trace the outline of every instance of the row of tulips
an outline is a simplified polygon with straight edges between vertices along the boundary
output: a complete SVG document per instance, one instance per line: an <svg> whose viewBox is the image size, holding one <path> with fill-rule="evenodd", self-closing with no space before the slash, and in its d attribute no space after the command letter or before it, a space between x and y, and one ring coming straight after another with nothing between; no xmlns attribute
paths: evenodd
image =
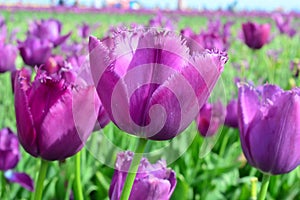
<svg viewBox="0 0 300 200"><path fill-rule="evenodd" d="M176 188L176 176L174 170L168 169L164 160L151 164L142 156L148 140L170 140L177 136L195 120L202 137L212 137L223 124L235 128L239 127L242 149L249 163L264 173L264 179L259 199L265 199L269 175L287 173L299 165L300 159L297 150L299 139L298 116L299 92L297 88L285 92L277 86L268 84L258 88L245 84L239 83L238 99L233 99L225 109L220 102L206 103L223 70L228 58L224 51L230 48L230 28L233 22L229 22L223 25L218 21L209 23L207 30L197 34L188 28L181 30L181 35L174 33L175 22L159 14L149 22L149 26L157 28L144 28L137 24L132 24L132 28L118 27L112 28L105 37L100 39L90 35L88 45L84 40L81 45L66 43L72 32L62 36L62 23L53 19L37 21L30 24L26 40L18 42L18 49L7 42L7 35L3 36L0 44L4 57L0 63L2 72L13 71L16 121L18 138L8 129L2 129L0 137L0 150L4 156L0 158L1 170L5 171L5 176L8 181L18 183L29 190L33 190L33 183L28 175L11 171L16 165L20 157L18 141L30 155L41 159L41 166L35 189L35 199L42 199L43 183L49 161L63 160L76 154L75 165L75 180L74 193L75 199L83 199L80 179L80 156L79 152L95 128L95 121L98 121L99 127L104 128L110 121L123 131L140 138L135 153L126 151L118 154L109 191L110 199L169 199ZM267 23L262 25L251 22L242 25L243 39L248 47L258 50L270 41L271 26ZM281 33L287 34L292 37L295 31L289 27L290 20L284 21L282 16L276 16L276 23ZM36 69L26 68L15 71L15 60L19 52L25 64ZM84 24L79 32L84 39L88 34L88 25ZM0 25L1 31L6 34L5 21L1 20ZM64 55L53 55L52 50L62 51ZM89 52L88 58L82 57L81 52Z"/></svg>

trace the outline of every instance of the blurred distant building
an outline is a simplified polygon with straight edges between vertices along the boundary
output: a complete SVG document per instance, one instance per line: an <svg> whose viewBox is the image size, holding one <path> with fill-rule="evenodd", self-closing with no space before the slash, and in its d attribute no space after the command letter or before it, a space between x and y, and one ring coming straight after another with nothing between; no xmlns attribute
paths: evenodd
<svg viewBox="0 0 300 200"><path fill-rule="evenodd" d="M109 7L125 9L139 9L141 7L139 3L135 0L106 0L106 6Z"/></svg>

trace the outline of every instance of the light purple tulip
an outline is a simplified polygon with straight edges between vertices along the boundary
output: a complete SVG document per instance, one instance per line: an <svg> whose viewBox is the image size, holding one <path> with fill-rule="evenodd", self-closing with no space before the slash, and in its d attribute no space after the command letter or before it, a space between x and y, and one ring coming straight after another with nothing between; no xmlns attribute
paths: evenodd
<svg viewBox="0 0 300 200"><path fill-rule="evenodd" d="M295 29L291 27L292 17L291 15L285 16L281 14L277 13L273 16L273 18L275 22L277 27L281 34L285 34L289 36L289 37L293 37L297 32L296 29Z"/></svg>
<svg viewBox="0 0 300 200"><path fill-rule="evenodd" d="M189 48L185 45L185 41L179 36L169 32L149 30L139 30L136 32L124 31L115 36L113 40L113 48L109 48L104 43L94 37L90 37L90 64L94 82L97 87L97 91L102 103L110 118L118 127L128 133L155 140L165 140L173 138L185 129L196 117L200 109L207 99L222 71L227 58L225 54L218 51L213 51L195 52L192 57L189 52Z"/></svg>
<svg viewBox="0 0 300 200"><path fill-rule="evenodd" d="M167 168L165 161L159 161L155 164L151 164L146 158L142 158L139 167L132 189L129 200L138 200L142 199L157 200L169 200L176 186L177 181L175 172L172 170ZM134 154L127 151L118 154L116 164L115 163L116 168L113 176L109 191L109 196L111 200L119 200L121 195L125 180Z"/></svg>
<svg viewBox="0 0 300 200"><path fill-rule="evenodd" d="M149 27L162 28L166 30L173 31L177 28L176 27L174 20L171 19L161 13L158 13L157 15L150 19L148 25Z"/></svg>
<svg viewBox="0 0 300 200"><path fill-rule="evenodd" d="M39 21L35 21L30 24L28 33L26 34L29 36L34 36L41 39L42 40L46 40L52 43L53 43L54 48L55 47L63 43L71 34L71 32L65 35L61 35L62 27L62 23L59 21L55 19L43 19Z"/></svg>
<svg viewBox="0 0 300 200"><path fill-rule="evenodd" d="M1 15L0 17L0 45L5 43L7 36L7 27L6 25L5 20Z"/></svg>
<svg viewBox="0 0 300 200"><path fill-rule="evenodd" d="M243 151L249 163L253 166L266 173L277 174L282 174L287 173L297 167L300 163L300 152L299 148L300 142L300 92L299 88L288 91L284 91L276 85L269 85L267 84L257 90L254 88L247 85L243 85L239 87L238 109L240 136Z"/></svg>
<svg viewBox="0 0 300 200"><path fill-rule="evenodd" d="M46 160L62 160L75 154L81 149L93 129L96 120L99 107L99 100L93 87L75 83L77 74L70 67L65 65L61 66L58 58L52 60L38 68L35 79L31 82L30 74L24 69L20 70L16 75L15 88L15 107L18 135L20 142L26 151L33 156L37 157L39 156Z"/></svg>
<svg viewBox="0 0 300 200"><path fill-rule="evenodd" d="M18 49L14 46L9 44L5 45L4 43L2 46L0 42L0 53L1 57L0 62L0 73L3 73L7 71L11 71L11 72L15 70L15 61L18 54Z"/></svg>

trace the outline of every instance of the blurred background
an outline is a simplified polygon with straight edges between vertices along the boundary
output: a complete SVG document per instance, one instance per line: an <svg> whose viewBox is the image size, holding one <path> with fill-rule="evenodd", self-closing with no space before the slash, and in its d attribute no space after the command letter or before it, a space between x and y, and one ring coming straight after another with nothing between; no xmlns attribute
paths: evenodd
<svg viewBox="0 0 300 200"><path fill-rule="evenodd" d="M175 10L182 10L187 11L191 10L195 11L196 10L200 11L209 9L210 10L253 10L272 11L276 10L285 11L300 11L300 1L296 0L291 0L287 1L283 0L263 0L265 1L258 0L254 0L250 1L246 0L202 0L198 1L192 0L150 0L152 1L144 0L0 0L0 5L11 6L40 6L44 7L53 6L73 6L77 7L104 8L109 8L132 9L136 10L139 9L152 9Z"/></svg>

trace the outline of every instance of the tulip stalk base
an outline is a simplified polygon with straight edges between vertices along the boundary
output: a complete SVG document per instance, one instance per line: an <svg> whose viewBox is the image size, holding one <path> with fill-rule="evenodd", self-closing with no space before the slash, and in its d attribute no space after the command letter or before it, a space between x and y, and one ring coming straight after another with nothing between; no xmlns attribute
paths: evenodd
<svg viewBox="0 0 300 200"><path fill-rule="evenodd" d="M41 159L41 163L39 171L38 178L36 182L36 188L35 186L36 192L35 190L34 200L41 200L42 198L43 191L44 185L44 179L45 179L49 163L48 162L48 161Z"/></svg>
<svg viewBox="0 0 300 200"><path fill-rule="evenodd" d="M262 183L260 191L258 200L265 200L267 194L269 182L270 180L270 175L268 174L264 174L263 177Z"/></svg>
<svg viewBox="0 0 300 200"><path fill-rule="evenodd" d="M133 158L124 184L122 193L120 199L121 200L128 200L130 195L131 190L138 170L139 164L142 158L143 153L145 149L147 142L147 140L142 138L140 138Z"/></svg>
<svg viewBox="0 0 300 200"><path fill-rule="evenodd" d="M75 156L75 183L74 187L75 186L74 190L76 199L81 200L85 199L83 198L83 194L81 180L81 155L80 150Z"/></svg>

